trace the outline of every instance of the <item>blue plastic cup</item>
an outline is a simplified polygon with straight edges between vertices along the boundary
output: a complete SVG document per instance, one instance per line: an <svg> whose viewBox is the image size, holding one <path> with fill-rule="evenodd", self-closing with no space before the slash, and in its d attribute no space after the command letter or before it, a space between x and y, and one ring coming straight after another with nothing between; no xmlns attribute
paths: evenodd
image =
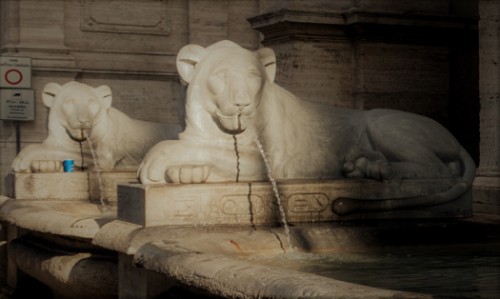
<svg viewBox="0 0 500 299"><path fill-rule="evenodd" d="M71 160L67 159L69 160L64 160L63 163L64 172L74 172L74 160Z"/></svg>

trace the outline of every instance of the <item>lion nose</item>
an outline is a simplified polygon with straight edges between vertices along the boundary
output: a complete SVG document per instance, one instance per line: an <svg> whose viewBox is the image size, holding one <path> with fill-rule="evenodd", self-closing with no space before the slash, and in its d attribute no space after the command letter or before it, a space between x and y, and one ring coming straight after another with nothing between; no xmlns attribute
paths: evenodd
<svg viewBox="0 0 500 299"><path fill-rule="evenodd" d="M250 105L250 101L249 101L248 97L245 97L241 95L239 95L235 97L234 104L241 112L243 110Z"/></svg>
<svg viewBox="0 0 500 299"><path fill-rule="evenodd" d="M247 103L235 103L235 106L239 109L237 110L242 111L251 104Z"/></svg>

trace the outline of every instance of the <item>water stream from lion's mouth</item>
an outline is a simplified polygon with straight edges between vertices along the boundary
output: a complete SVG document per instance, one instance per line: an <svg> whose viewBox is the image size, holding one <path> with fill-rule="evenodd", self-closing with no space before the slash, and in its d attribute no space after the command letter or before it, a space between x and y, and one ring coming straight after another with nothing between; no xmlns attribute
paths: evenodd
<svg viewBox="0 0 500 299"><path fill-rule="evenodd" d="M234 144L234 148L236 155L236 182L239 182L240 170L240 160L238 146L237 139L236 135L233 135Z"/></svg>
<svg viewBox="0 0 500 299"><path fill-rule="evenodd" d="M276 181L272 175L270 163L268 159L261 143L257 138L256 143L259 150L261 156L264 162L267 172L267 176L272 186L273 192L278 204L279 210L281 216L281 220L283 224L287 241L288 251L292 251L290 231L286 215L279 192Z"/></svg>
<svg viewBox="0 0 500 299"><path fill-rule="evenodd" d="M101 173L100 167L98 163L96 154L94 150L93 145L88 134L84 131L85 138L88 143L89 147L93 160L96 176L98 181L98 185L100 197L99 199L101 206L102 210L100 211L104 212L107 208L106 204L104 200L104 190L102 182Z"/></svg>

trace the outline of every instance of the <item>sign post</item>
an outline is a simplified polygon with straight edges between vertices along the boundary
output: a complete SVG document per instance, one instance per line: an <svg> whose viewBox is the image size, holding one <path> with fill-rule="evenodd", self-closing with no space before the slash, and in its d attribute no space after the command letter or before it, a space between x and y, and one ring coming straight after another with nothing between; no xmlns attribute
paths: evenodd
<svg viewBox="0 0 500 299"><path fill-rule="evenodd" d="M27 121L34 120L35 110L35 101L34 92L31 88L31 58L21 57L0 57L0 120L13 120L16 132L16 152L20 153L20 121Z"/></svg>

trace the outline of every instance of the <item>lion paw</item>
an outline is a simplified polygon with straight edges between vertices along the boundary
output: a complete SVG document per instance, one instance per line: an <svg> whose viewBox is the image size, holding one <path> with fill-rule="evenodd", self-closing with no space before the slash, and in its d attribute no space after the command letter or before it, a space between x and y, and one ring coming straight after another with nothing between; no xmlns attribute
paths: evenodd
<svg viewBox="0 0 500 299"><path fill-rule="evenodd" d="M393 168L388 161L382 160L371 161L364 157L359 157L353 161L346 162L343 166L343 171L346 177L351 178L371 178L381 180L391 179L395 177L395 172Z"/></svg>
<svg viewBox="0 0 500 299"><path fill-rule="evenodd" d="M168 168L166 172L166 183L181 183L185 184L196 183L201 183L206 182L210 173L210 167L207 165L182 165L178 166L173 166Z"/></svg>

